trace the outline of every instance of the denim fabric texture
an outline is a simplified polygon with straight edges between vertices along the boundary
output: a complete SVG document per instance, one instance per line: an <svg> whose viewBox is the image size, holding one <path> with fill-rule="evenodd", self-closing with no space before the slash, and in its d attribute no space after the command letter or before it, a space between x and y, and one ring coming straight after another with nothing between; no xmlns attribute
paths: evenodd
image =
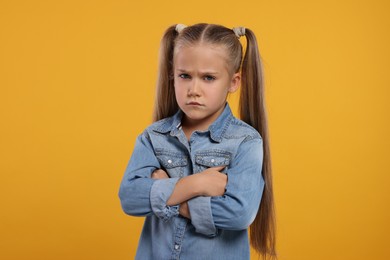
<svg viewBox="0 0 390 260"><path fill-rule="evenodd" d="M224 110L207 131L195 131L188 141L181 127L181 119L183 114L180 110L173 116L154 123L138 136L133 152L120 186L119 195L123 211L128 215L146 217L142 233L139 241L136 258L142 260L191 259L249 259L250 255L248 233L247 229L254 219L259 207L264 187L264 180L261 173L263 158L263 147L261 135L252 127L234 117L227 103ZM188 201L191 220L179 215L179 205L169 207L166 203L179 179L185 176L198 173L208 168L225 165L224 171L228 178L225 194L219 197L196 197ZM151 173L157 169L163 169L169 174L170 178L157 180L151 178Z"/></svg>

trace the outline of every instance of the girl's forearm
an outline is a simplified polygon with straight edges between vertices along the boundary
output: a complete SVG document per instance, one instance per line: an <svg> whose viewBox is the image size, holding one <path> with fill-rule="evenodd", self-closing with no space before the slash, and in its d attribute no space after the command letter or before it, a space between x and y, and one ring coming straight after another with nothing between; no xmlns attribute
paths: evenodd
<svg viewBox="0 0 390 260"><path fill-rule="evenodd" d="M220 166L218 167L210 168L200 173L195 174L184 177L178 180L172 193L170 197L167 202L168 206L178 205L191 199L198 196L223 196L227 182L227 178L226 174L220 173L224 166ZM169 178L168 174L162 169L158 169L152 173L152 179L162 179Z"/></svg>
<svg viewBox="0 0 390 260"><path fill-rule="evenodd" d="M177 183L170 197L167 202L168 206L176 205L198 196L221 196L224 194L227 183L227 175L219 172L225 167L223 166L209 168L202 172L181 178Z"/></svg>
<svg viewBox="0 0 390 260"><path fill-rule="evenodd" d="M167 205L170 206L176 205L186 201L192 198L202 195L202 190L200 180L199 180L201 176L199 174L195 174L185 177L181 178L176 184L176 185L170 197L167 202Z"/></svg>
<svg viewBox="0 0 390 260"><path fill-rule="evenodd" d="M201 194L200 190L196 187L201 187L198 183L199 175L190 175L182 178L177 182L171 195L167 202L169 206L181 204L180 211L184 211L179 213L183 215L183 216L187 217L189 216L188 207L186 201ZM157 169L151 174L151 178L159 180L160 179L165 179L169 178L167 172L161 169ZM185 207L188 210L184 210Z"/></svg>

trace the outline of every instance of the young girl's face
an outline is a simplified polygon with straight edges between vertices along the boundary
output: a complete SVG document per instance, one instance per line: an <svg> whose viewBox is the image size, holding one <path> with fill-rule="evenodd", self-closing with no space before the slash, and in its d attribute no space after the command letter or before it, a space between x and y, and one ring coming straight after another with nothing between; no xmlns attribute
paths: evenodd
<svg viewBox="0 0 390 260"><path fill-rule="evenodd" d="M228 63L227 54L225 48L217 45L205 44L199 44L194 46L183 46L176 51L174 57L174 80L176 99L180 109L184 112L183 125L190 125L200 130L206 130L209 126L223 111L228 93L234 92L238 89L240 81L240 73L231 73Z"/></svg>

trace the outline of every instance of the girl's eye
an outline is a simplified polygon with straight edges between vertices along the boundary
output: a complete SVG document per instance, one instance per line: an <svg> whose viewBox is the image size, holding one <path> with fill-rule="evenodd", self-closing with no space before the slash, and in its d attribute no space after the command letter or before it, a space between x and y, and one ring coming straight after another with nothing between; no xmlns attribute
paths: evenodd
<svg viewBox="0 0 390 260"><path fill-rule="evenodd" d="M179 77L183 79L189 79L190 77L190 75L183 73L178 75L180 76Z"/></svg>
<svg viewBox="0 0 390 260"><path fill-rule="evenodd" d="M209 75L205 75L207 76L204 76L204 80L208 81L212 81L215 80L215 77Z"/></svg>

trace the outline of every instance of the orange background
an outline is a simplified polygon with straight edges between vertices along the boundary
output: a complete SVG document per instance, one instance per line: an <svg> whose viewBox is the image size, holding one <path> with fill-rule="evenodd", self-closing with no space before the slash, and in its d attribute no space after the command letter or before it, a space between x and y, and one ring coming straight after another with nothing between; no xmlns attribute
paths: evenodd
<svg viewBox="0 0 390 260"><path fill-rule="evenodd" d="M151 122L159 42L165 28L176 23L193 24L199 22L219 23L231 27L242 25L252 29L257 35L265 66L278 228L278 249L281 260L376 259L390 259L389 160L390 134L389 119L390 56L389 17L389 1L284 0L276 1L126 1L122 0L104 1L43 1L1 0L0 5L0 174L0 259L133 259L143 219L127 216L121 210L117 192L137 135ZM237 110L237 96L231 96L232 109Z"/></svg>

